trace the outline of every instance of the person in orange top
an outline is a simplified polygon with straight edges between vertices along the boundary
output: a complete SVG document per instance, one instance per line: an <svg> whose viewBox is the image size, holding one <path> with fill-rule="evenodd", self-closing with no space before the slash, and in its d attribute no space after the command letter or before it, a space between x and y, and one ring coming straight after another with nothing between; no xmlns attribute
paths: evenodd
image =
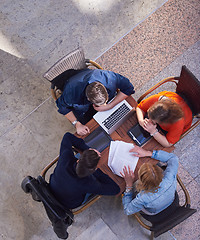
<svg viewBox="0 0 200 240"><path fill-rule="evenodd" d="M166 91L164 91L157 94L153 95L142 101L137 105L136 112L139 124L155 138L161 145L165 147L169 147L176 143L180 138L181 134L187 130L191 126L192 120L192 111L184 100L177 93ZM157 123L163 130L167 131L166 137L157 130ZM146 113L148 114L148 118L144 118Z"/></svg>

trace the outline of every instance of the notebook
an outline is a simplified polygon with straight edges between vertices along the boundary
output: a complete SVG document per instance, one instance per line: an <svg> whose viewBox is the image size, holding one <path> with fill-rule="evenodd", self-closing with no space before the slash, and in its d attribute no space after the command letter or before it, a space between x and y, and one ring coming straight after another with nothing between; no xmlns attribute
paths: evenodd
<svg viewBox="0 0 200 240"><path fill-rule="evenodd" d="M139 123L137 124L130 129L127 133L134 141L138 146L141 146L145 144L148 140L152 138L152 136L139 125Z"/></svg>
<svg viewBox="0 0 200 240"><path fill-rule="evenodd" d="M104 130L109 134L113 133L116 129L120 127L120 125L124 123L128 118L134 109L131 106L126 100L124 100L111 109L106 111L101 112L97 112L93 117Z"/></svg>
<svg viewBox="0 0 200 240"><path fill-rule="evenodd" d="M139 157L133 156L133 152L129 152L130 150L134 148L134 146L132 143L128 143L121 141L112 141L110 145L108 161L108 166L110 167L111 171L117 175L122 177L123 176L119 173L122 172L123 174L123 169L125 165L128 169L128 165L133 172L135 170Z"/></svg>

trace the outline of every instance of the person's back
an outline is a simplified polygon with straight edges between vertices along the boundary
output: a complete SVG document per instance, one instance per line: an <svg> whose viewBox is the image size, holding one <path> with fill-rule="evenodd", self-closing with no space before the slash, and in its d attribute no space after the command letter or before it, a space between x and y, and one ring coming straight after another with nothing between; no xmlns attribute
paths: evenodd
<svg viewBox="0 0 200 240"><path fill-rule="evenodd" d="M151 96L144 100L139 103L136 109L137 117L140 125L154 137L161 145L165 147L169 147L176 143L180 138L181 134L182 134L191 126L192 120L192 112L186 102L176 93L167 91L164 91L157 94ZM166 136L160 133L157 128L157 124L166 132ZM148 120L146 117L146 112L148 116Z"/></svg>
<svg viewBox="0 0 200 240"><path fill-rule="evenodd" d="M68 79L66 83L62 94L56 101L58 112L64 115L76 128L76 132L80 135L85 135L89 133L90 129L85 125L88 121L92 119L93 115L98 111L105 111L110 109L130 95L134 93L134 88L130 81L125 77L119 74L109 71L97 69L85 69L80 71L75 75ZM91 97L91 94L86 93L92 93L96 96ZM113 98L114 98L112 102L107 102ZM97 85L93 84L97 82Z"/></svg>
<svg viewBox="0 0 200 240"><path fill-rule="evenodd" d="M138 192L136 196L132 190L132 186L133 178L131 181L131 173L125 170L124 171L124 177L128 188L124 195L123 200L124 209L126 214L129 215L137 212L142 210L145 214L152 215L158 214L171 205L175 198L175 194L177 182L176 177L178 169L178 159L175 154L165 152L160 150L151 152L135 146L132 151L136 153L132 154L136 156L143 157L148 156L160 161L167 163L167 167L163 174L162 171L157 165L153 165L149 163L144 163L140 168L138 172L139 180L136 188Z"/></svg>
<svg viewBox="0 0 200 240"><path fill-rule="evenodd" d="M140 198L144 203L144 207L142 210L144 213L149 214L156 214L167 208L173 201L174 199L176 188L177 183L176 182L174 177L172 177L164 176L163 180L162 181L159 186L159 190L158 188L157 192L151 193L153 192L145 192L143 191L139 192L136 198Z"/></svg>
<svg viewBox="0 0 200 240"><path fill-rule="evenodd" d="M76 137L72 134L66 133L63 138L61 145L60 154L58 162L56 167L53 173L50 177L50 187L57 200L61 202L66 208L72 209L77 207L81 205L85 198L86 193L90 193L102 195L114 195L119 192L119 188L117 184L99 169L95 170L96 166L98 162L95 163L95 167L91 174L80 178L77 174L77 160L72 150L72 146L76 147L79 150L85 152L87 151L94 152L94 150L89 150L89 148L82 139Z"/></svg>

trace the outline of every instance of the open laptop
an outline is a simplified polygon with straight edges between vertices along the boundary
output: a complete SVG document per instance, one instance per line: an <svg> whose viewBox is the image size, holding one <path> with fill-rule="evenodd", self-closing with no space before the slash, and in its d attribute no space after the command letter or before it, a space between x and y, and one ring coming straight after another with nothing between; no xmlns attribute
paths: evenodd
<svg viewBox="0 0 200 240"><path fill-rule="evenodd" d="M93 117L104 130L109 134L113 133L116 129L120 127L120 125L124 123L130 115L134 109L126 100L124 100L111 109L106 111L101 112L97 112Z"/></svg>

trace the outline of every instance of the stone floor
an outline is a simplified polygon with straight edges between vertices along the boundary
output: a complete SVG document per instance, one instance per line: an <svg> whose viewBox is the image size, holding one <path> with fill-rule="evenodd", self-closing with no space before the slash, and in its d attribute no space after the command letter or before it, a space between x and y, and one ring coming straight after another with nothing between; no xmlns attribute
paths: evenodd
<svg viewBox="0 0 200 240"><path fill-rule="evenodd" d="M48 82L41 77L45 71L62 56L79 46L83 46L87 58L94 59L106 69L121 73L131 80L137 92L133 96L137 99L142 93L156 82L166 77L180 74L181 65L186 65L200 80L200 39L199 34L200 18L199 14L200 0L167 0L140 0L136 1L124 0L94 0L83 1L71 0L65 1L61 0L55 1L48 0L18 1L2 0L0 4L1 27L0 42L0 59L1 63L0 76L1 95L0 102L1 109L0 142L1 167L0 174L1 183L0 204L0 239L13 240L51 240L58 239L54 233L41 204L35 202L21 190L20 185L23 178L28 175L37 176L45 165L58 155L59 148L62 137L66 131L74 132L74 130L64 117L58 114L54 103L51 99ZM103 197L85 211L75 217L75 222L69 228L70 240L84 240L88 239L97 240L137 239L138 240L149 239L149 232L141 228L133 217L124 215L120 197ZM161 240L169 240L173 239L182 240L195 240L200 238L200 232L198 228L200 195L200 172L199 167L200 125L176 145L175 153L179 156L180 160L179 174L190 192L191 198L191 205L198 210L194 215L170 231L157 238Z"/></svg>

